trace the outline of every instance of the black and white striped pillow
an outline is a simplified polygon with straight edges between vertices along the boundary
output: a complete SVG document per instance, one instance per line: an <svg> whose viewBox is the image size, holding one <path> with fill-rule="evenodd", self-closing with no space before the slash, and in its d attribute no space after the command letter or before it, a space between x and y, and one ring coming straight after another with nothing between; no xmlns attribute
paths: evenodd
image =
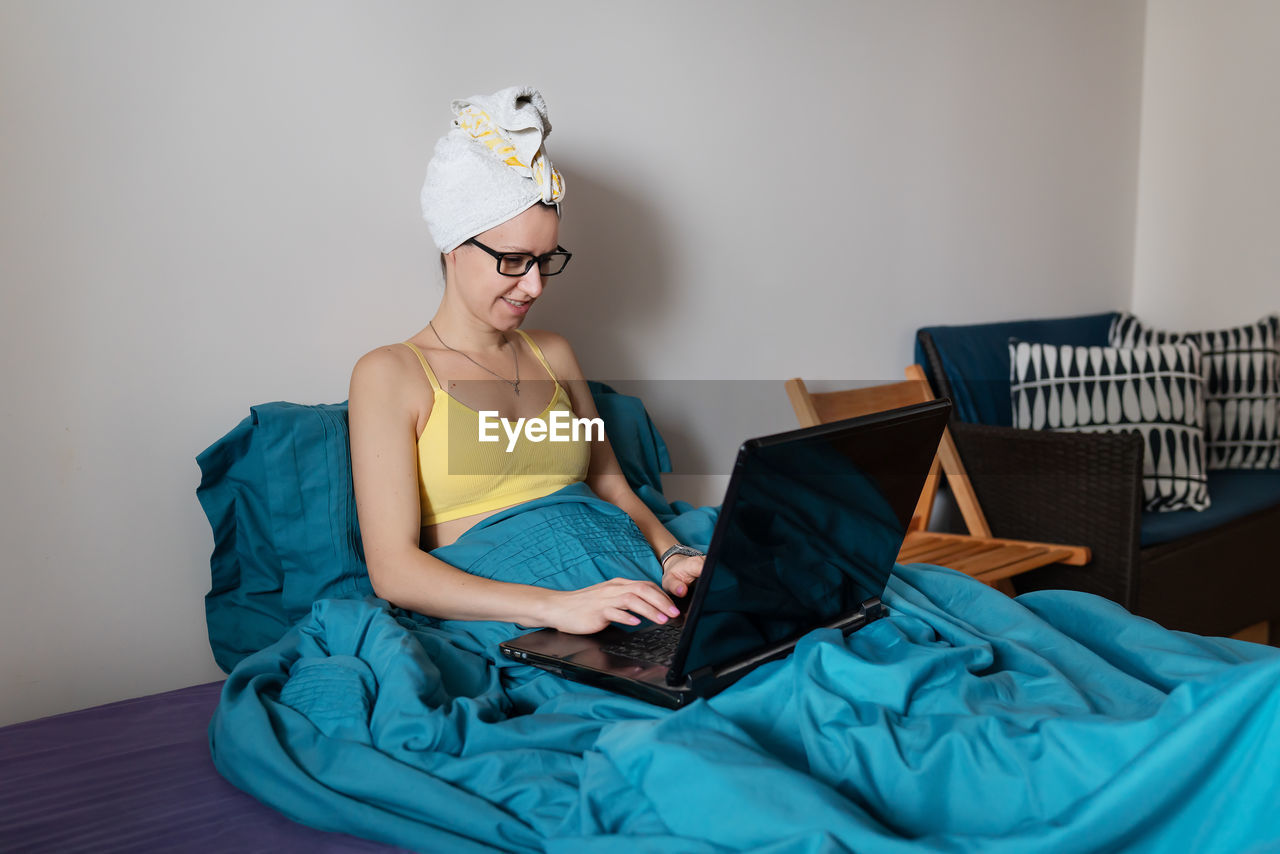
<svg viewBox="0 0 1280 854"><path fill-rule="evenodd" d="M1144 437L1143 488L1146 509L1159 511L1202 510L1210 506L1205 465L1203 383L1200 352L1193 343L1164 344L1147 347L1126 348L1041 344L1010 339L1012 425L1017 428L1085 432L1137 432Z"/></svg>
<svg viewBox="0 0 1280 854"><path fill-rule="evenodd" d="M1183 333L1159 331L1147 328L1134 315L1121 313L1112 324L1109 344L1119 347L1185 342L1195 343L1201 350L1205 384L1207 465L1209 469L1247 469L1280 468L1280 316L1272 315L1255 323L1224 330Z"/></svg>

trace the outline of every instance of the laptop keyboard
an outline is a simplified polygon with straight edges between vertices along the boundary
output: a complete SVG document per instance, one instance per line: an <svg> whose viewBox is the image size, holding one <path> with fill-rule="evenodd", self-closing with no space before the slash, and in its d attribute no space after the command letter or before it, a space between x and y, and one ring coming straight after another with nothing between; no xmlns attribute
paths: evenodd
<svg viewBox="0 0 1280 854"><path fill-rule="evenodd" d="M604 652L664 666L671 666L683 627L683 620L679 620L679 625L667 624L631 635L620 643L605 645L599 648Z"/></svg>

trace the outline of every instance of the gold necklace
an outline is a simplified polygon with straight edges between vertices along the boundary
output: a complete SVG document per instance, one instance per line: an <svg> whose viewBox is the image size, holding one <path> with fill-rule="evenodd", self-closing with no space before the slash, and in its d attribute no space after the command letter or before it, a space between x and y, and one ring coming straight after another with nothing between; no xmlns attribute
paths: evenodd
<svg viewBox="0 0 1280 854"><path fill-rule="evenodd" d="M443 347L451 351L462 355L477 366L511 386L518 397L520 393L520 382L518 360L513 346L512 349L516 377L514 381L500 375L478 362L466 353L448 345L441 337L430 320L429 326ZM504 332L502 336L504 344L511 345Z"/></svg>

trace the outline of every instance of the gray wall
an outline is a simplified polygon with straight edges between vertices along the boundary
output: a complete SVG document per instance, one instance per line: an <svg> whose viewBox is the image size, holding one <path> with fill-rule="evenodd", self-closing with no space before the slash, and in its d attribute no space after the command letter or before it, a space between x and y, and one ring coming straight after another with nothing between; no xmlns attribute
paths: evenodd
<svg viewBox="0 0 1280 854"><path fill-rule="evenodd" d="M1234 326L1280 310L1280 243L1275 230L1280 214L1280 100L1277 95L1280 66L1280 5L1272 0L1151 0L1148 11L1140 172L1139 214L1133 302L1135 313L1155 324L1175 329Z"/></svg>
<svg viewBox="0 0 1280 854"><path fill-rule="evenodd" d="M663 398L655 417L694 457L676 463L701 475L742 435L791 424L780 381L793 375L829 380L898 378L918 325L1107 310L1131 303L1145 12L1142 0L907 0L785 4L766 2L530 3L144 2L0 2L0 6L0 260L4 365L0 599L0 723L215 679L202 612L212 538L195 499L196 455L264 400L342 401L352 364L363 352L421 329L439 300L438 267L416 200L431 143L448 128L448 100L526 81L543 89L555 128L548 149L568 180L562 241L578 255L527 322L569 334L589 375L604 379L775 381L723 387L766 390L740 408ZM699 498L715 492L691 474L672 492Z"/></svg>

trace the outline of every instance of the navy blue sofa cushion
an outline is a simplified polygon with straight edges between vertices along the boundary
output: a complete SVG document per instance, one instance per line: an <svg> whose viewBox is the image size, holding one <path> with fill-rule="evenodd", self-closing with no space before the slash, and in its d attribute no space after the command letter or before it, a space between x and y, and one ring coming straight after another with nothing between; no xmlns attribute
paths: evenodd
<svg viewBox="0 0 1280 854"><path fill-rule="evenodd" d="M1007 343L1011 337L1039 343L1108 346L1111 322L1119 315L1116 311L1100 314L1052 319L1011 321L972 325L927 327L921 330L931 335L942 361L946 377L952 388L956 416L963 422L1012 427L1012 412L1010 402L1010 366ZM928 368L921 349L916 343L916 361Z"/></svg>
<svg viewBox="0 0 1280 854"><path fill-rule="evenodd" d="M1221 525L1280 503L1280 470L1213 470L1208 473L1208 490L1212 500L1211 505L1203 511L1187 510L1171 512L1146 512L1142 514L1140 543L1143 548L1211 530Z"/></svg>

